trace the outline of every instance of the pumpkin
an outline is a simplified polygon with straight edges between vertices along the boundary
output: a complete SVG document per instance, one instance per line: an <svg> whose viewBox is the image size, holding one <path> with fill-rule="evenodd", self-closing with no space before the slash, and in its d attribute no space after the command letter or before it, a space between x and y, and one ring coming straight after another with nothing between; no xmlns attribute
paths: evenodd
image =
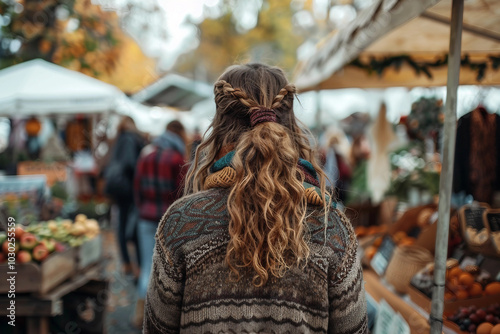
<svg viewBox="0 0 500 334"><path fill-rule="evenodd" d="M32 137L36 137L40 131L41 129L41 124L39 120L33 117L26 121L25 128L28 135L28 136Z"/></svg>

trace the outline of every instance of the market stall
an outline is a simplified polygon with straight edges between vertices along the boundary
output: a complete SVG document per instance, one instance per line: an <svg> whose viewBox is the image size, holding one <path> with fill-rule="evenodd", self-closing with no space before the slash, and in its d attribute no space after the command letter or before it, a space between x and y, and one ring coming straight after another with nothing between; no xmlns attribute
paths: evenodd
<svg viewBox="0 0 500 334"><path fill-rule="evenodd" d="M500 32L499 17L494 15L499 3L493 1L467 2L463 13L463 1L442 1L377 1L358 16L354 22L321 43L314 55L298 66L295 80L300 91L352 87L432 86L448 84L442 153L443 158L440 178L439 207L436 203L427 216L416 219L404 215L398 219L397 214L369 229L367 234L380 236L361 240L367 259L364 263L380 276L380 282L386 282L401 294L407 294L408 284L419 271L427 267L427 302L420 304L423 313L430 322L433 333L441 333L443 308L447 311L446 302L469 299L468 307L475 305L476 309L463 310L460 320L445 311L447 318L460 326L445 323L445 328L455 332L461 331L489 333L498 321L495 315L499 309L491 302L499 300L495 288L498 283L499 253L485 252L485 247L472 249L467 231L474 230L473 235L490 244L495 244L497 227L493 208L475 215L475 219L462 217L456 229L449 222L457 217L455 211L450 211L456 120L456 94L458 84L498 84L500 80L498 68ZM451 284L446 281L454 267L457 282ZM402 314L412 332L419 330L412 327L411 318ZM412 215L417 216L423 212L424 207L418 206ZM434 297L431 303L429 291L434 291ZM367 232L357 230L360 237ZM453 257L453 267L447 260ZM483 274L490 280L482 280ZM461 210L471 210L465 206ZM406 215L412 210L404 210ZM481 331L488 326L489 331Z"/></svg>
<svg viewBox="0 0 500 334"><path fill-rule="evenodd" d="M347 27L338 32L334 32L319 44L314 55L300 63L296 69L295 80L298 89L302 92L313 90L346 88L426 87L435 86L445 86L447 82L447 63L449 52L451 13L451 0L431 1L377 1ZM500 53L500 27L498 17L499 4L495 1L471 1L465 3L462 35L460 79L460 85L500 85L500 72L498 68Z"/></svg>
<svg viewBox="0 0 500 334"><path fill-rule="evenodd" d="M102 275L104 261L103 252L103 242L98 221L81 214L76 215L75 220L57 218L46 222L40 221L41 205L46 188L46 180L44 176L29 176L16 178L0 178L1 217L0 236L0 268L7 276L0 284L0 304L2 308L1 314L7 322L12 321L19 333L50 333L49 322L58 322L68 312L78 296L84 295L95 299L107 289L107 278ZM95 315L91 320L95 333L102 332L103 326L104 307L100 307L102 312ZM81 315L72 316L76 327L78 320L85 326L89 321L81 321ZM2 321L0 326L3 333L10 325ZM104 298L100 303L104 305Z"/></svg>
<svg viewBox="0 0 500 334"><path fill-rule="evenodd" d="M7 163L14 167L6 170L9 176L0 176L0 213L1 217L0 240L2 247L0 258L1 271L13 275L15 284L4 279L0 285L0 303L2 307L2 315L8 316L12 313L9 309L12 298L8 298L14 284L16 297L15 311L18 333L47 333L57 322L64 323L64 318L77 301L84 296L95 299L97 294L106 290L107 282L101 275L104 262L99 222L109 207L105 202L99 203L92 201L83 202L77 200L84 192L85 180L96 176L96 167L91 153L98 141L97 123L105 116L116 110L116 101L124 96L117 88L77 72L37 59L13 66L0 71L0 116L7 117L11 120L11 147L3 155L7 154ZM77 326L92 324L94 332L103 332L103 314L95 314L95 321L83 322ZM38 142L45 126L52 129L52 134L42 147ZM22 152L26 149L29 155L22 158ZM70 317L79 321L79 315ZM94 189L87 192L94 194Z"/></svg>
<svg viewBox="0 0 500 334"><path fill-rule="evenodd" d="M99 141L97 127L98 122L115 110L117 101L125 95L115 87L75 71L38 59L36 59L6 68L0 72L0 116L11 119L11 148L2 154L2 169L6 169L8 174L21 174L32 175L46 171L59 170L61 161L69 169L64 173L68 177L74 176L79 179L74 182L82 188L85 183L80 181L95 174L95 165L90 153L97 145ZM43 131L50 131L42 128L52 129L52 133L45 143L46 149L40 143ZM62 173L48 173L52 175L56 174L63 178ZM51 186L53 180L48 180Z"/></svg>

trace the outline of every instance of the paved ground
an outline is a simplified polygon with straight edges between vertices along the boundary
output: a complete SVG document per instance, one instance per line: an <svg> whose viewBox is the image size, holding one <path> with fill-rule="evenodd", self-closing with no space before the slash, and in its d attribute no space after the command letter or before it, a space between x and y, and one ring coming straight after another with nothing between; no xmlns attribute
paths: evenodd
<svg viewBox="0 0 500 334"><path fill-rule="evenodd" d="M117 243L114 234L111 230L103 231L104 237L105 255L109 256L112 260L107 264L106 272L110 279L109 292L109 296L106 320L106 334L137 334L143 331L133 328L130 324L134 316L135 311L136 295L135 285L132 278L124 276L120 270L120 262L117 250Z"/></svg>

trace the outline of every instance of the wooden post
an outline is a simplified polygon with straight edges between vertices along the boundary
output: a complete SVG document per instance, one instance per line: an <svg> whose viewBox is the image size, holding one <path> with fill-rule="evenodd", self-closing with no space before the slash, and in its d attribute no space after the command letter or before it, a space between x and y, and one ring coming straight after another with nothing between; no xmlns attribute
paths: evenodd
<svg viewBox="0 0 500 334"><path fill-rule="evenodd" d="M435 259L434 280L431 314L430 313L431 334L442 334L444 301L445 279L448 244L450 212L456 135L456 121L457 93L459 82L459 78L461 55L461 41L463 17L464 0L453 0L452 5L452 16L450 30L450 39L448 65L447 88L447 93L445 114L443 148L443 162L440 180L439 203L439 214L437 230Z"/></svg>

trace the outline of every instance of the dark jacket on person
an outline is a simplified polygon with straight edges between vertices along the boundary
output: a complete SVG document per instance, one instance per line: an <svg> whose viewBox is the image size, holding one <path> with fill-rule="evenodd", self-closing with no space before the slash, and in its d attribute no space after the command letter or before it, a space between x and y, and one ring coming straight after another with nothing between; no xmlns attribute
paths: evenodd
<svg viewBox="0 0 500 334"><path fill-rule="evenodd" d="M453 187L453 192L458 193L463 192L467 195L473 195L475 200L492 204L494 200L494 192L500 191L500 116L496 114L490 114L483 108L479 107L459 119L457 125L456 143L454 164Z"/></svg>
<svg viewBox="0 0 500 334"><path fill-rule="evenodd" d="M133 185L134 175L138 157L145 144L145 140L138 134L130 131L123 131L118 137L114 145L110 161L104 173L104 177L106 180L105 192L117 202L129 202L133 203L134 198Z"/></svg>
<svg viewBox="0 0 500 334"><path fill-rule="evenodd" d="M181 196L184 171L183 166L185 163L184 157L185 153L185 146L180 136L172 132L167 131L155 140L152 144L145 147L141 153L137 165L134 185L135 199L139 212L139 217L145 220L159 222L162 216L171 204Z"/></svg>

